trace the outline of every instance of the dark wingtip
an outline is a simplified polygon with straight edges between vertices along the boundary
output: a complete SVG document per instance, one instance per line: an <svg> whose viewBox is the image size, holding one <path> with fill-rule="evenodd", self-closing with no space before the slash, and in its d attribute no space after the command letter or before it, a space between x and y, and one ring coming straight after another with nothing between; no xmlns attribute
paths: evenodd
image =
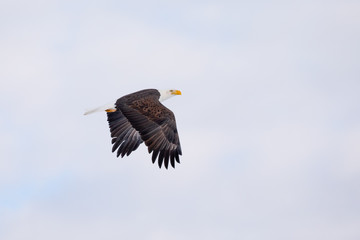
<svg viewBox="0 0 360 240"><path fill-rule="evenodd" d="M158 159L158 166L161 168L164 158L164 150L160 151L160 153Z"/></svg>
<svg viewBox="0 0 360 240"><path fill-rule="evenodd" d="M159 153L159 151L158 150L154 150L153 152L152 159L152 163L155 163L157 157Z"/></svg>
<svg viewBox="0 0 360 240"><path fill-rule="evenodd" d="M168 169L169 159L169 152L170 154L169 150L163 150L165 151L164 158L164 164L166 169Z"/></svg>
<svg viewBox="0 0 360 240"><path fill-rule="evenodd" d="M175 156L176 162L180 163L179 156L176 152Z"/></svg>
<svg viewBox="0 0 360 240"><path fill-rule="evenodd" d="M175 168L175 153L173 152L171 152L170 157L170 162L172 167Z"/></svg>

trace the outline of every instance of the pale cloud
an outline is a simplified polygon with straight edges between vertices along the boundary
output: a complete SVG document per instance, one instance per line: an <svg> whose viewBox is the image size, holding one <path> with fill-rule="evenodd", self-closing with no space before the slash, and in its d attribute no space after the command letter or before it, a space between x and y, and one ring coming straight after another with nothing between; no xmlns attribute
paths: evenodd
<svg viewBox="0 0 360 240"><path fill-rule="evenodd" d="M339 146L338 154L339 160L336 164L338 168L340 174L345 178L350 178L359 176L360 172L360 151L358 146L358 142L360 141L360 130L359 126L355 126L355 127L345 132L345 134L339 137L339 141L336 146Z"/></svg>
<svg viewBox="0 0 360 240"><path fill-rule="evenodd" d="M256 4L228 1L220 3L182 2L149 4L141 1L126 3L107 1L100 3L41 1L23 4L7 1L1 11L3 20L0 26L6 34L0 40L1 57L0 125L0 181L0 235L1 239L22 239L30 236L42 239L86 238L177 239L265 239L347 239L359 237L358 183L359 179L359 117L357 104L359 100L358 61L359 20L356 16L357 4L348 2L327 4L310 2L280 4L276 1ZM166 171L153 165L144 145L128 157L119 160L111 151L110 137L105 114L82 115L86 108L96 107L130 92L149 87L181 89L184 94L163 103L175 112L184 155L177 168Z"/></svg>

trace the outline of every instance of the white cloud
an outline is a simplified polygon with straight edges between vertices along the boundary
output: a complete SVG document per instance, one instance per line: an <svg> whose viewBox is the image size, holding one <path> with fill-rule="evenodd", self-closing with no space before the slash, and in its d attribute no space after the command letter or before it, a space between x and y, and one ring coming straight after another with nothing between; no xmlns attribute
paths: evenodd
<svg viewBox="0 0 360 240"><path fill-rule="evenodd" d="M357 146L359 139L357 105L359 99L358 90L357 45L359 33L351 30L359 24L352 10L349 15L343 14L350 8L347 3L331 4L321 11L323 5L293 4L278 6L273 2L265 6L230 2L214 4L180 2L175 5L163 2L155 5L106 2L85 7L82 3L15 6L7 4L10 14L2 8L2 16L7 19L1 44L1 104L0 174L1 208L1 239L21 239L27 236L35 236L39 239L84 237L88 239L108 238L237 239L263 239L271 236L275 239L319 239L357 238L358 234L358 203L359 153ZM117 159L111 151L109 132L104 114L83 117L84 108L95 107L129 92L148 87L182 89L183 95L164 103L176 113L183 151L182 162L175 170L160 170L152 163L144 145L125 159Z"/></svg>

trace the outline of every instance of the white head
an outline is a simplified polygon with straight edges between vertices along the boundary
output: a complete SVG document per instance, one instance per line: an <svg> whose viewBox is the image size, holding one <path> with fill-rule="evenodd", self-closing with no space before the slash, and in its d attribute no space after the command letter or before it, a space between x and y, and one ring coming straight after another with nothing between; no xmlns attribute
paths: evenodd
<svg viewBox="0 0 360 240"><path fill-rule="evenodd" d="M165 100L176 95L181 95L181 91L179 90L157 90L160 92L160 96L159 100L160 102Z"/></svg>

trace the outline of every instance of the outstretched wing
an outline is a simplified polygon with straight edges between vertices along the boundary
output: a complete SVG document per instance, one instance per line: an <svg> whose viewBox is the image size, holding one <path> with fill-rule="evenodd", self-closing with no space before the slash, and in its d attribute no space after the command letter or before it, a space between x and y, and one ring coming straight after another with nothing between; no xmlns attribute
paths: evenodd
<svg viewBox="0 0 360 240"><path fill-rule="evenodd" d="M117 111L113 112L108 112L107 114L109 126L111 134L113 147L112 148L112 152L117 151L117 157L121 156L122 157L126 155L128 156L131 152L136 150L141 143L143 142L141 138L139 133L134 129L122 112L118 109Z"/></svg>
<svg viewBox="0 0 360 240"><path fill-rule="evenodd" d="M163 162L166 169L168 167L169 162L174 169L175 167L175 161L180 163L179 157L182 153L174 115L173 112L164 106L156 98L146 98L130 102L117 105L131 124L140 134L142 139L148 148L149 153L152 153L152 158L153 164L158 158L158 166L161 168Z"/></svg>

